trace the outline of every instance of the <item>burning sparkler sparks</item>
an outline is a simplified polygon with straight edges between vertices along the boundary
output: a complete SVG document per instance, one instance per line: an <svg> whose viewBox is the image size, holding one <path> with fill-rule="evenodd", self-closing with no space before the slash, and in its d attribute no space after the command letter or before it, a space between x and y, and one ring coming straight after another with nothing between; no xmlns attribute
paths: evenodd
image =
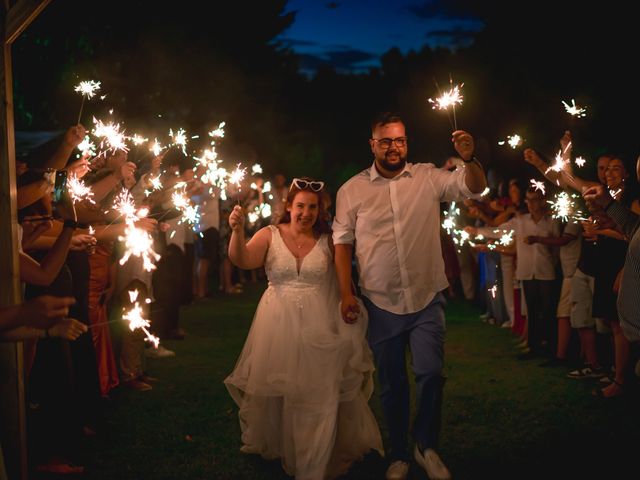
<svg viewBox="0 0 640 480"><path fill-rule="evenodd" d="M220 138L224 137L224 133L225 135L224 129L226 122L221 122L218 126L217 128L212 131L208 132L209 136L215 138Z"/></svg>
<svg viewBox="0 0 640 480"><path fill-rule="evenodd" d="M92 197L93 197L93 191L80 179L74 174L71 174L67 179L67 189L74 203L82 201L87 201L95 205L95 202Z"/></svg>
<svg viewBox="0 0 640 480"><path fill-rule="evenodd" d="M457 218L460 213L460 209L456 207L455 202L451 202L450 210L444 212L445 217L442 224L442 228L446 229L448 234L451 234L451 231L454 230L457 224Z"/></svg>
<svg viewBox="0 0 640 480"><path fill-rule="evenodd" d="M567 222L570 217L578 221L584 220L586 219L581 211L577 207L574 199L579 197L575 194L569 194L566 192L561 192L556 195L554 201L547 201L551 205L552 215L553 218L558 218L565 222Z"/></svg>
<svg viewBox="0 0 640 480"><path fill-rule="evenodd" d="M184 129L179 128L174 135L172 128L168 131L173 140L173 145L179 146L182 151L184 155L187 155L186 151L187 137L186 133Z"/></svg>
<svg viewBox="0 0 640 480"><path fill-rule="evenodd" d="M81 152L80 156L88 157L90 156L92 157L96 155L96 148L95 143L91 142L90 138L87 134L81 143L77 147Z"/></svg>
<svg viewBox="0 0 640 480"><path fill-rule="evenodd" d="M141 135L135 134L131 137L131 140L135 146L139 145L148 141L148 138L142 137Z"/></svg>
<svg viewBox="0 0 640 480"><path fill-rule="evenodd" d="M74 89L75 91L80 93L85 97L90 99L94 96L96 91L100 89L101 82L96 82L92 80L87 81L81 81Z"/></svg>
<svg viewBox="0 0 640 480"><path fill-rule="evenodd" d="M579 118L585 117L586 115L586 107L580 107L575 104L575 100L573 98L571 101L571 105L567 104L566 102L562 101L563 106L564 105L566 112L573 116L575 116Z"/></svg>
<svg viewBox="0 0 640 480"><path fill-rule="evenodd" d="M141 258L143 262L143 270L150 272L156 268L153 260L157 261L161 257L153 249L153 239L147 231L136 227L133 223L129 223L125 229L125 235L118 238L123 241L126 250L119 262L120 265L124 265L132 255Z"/></svg>
<svg viewBox="0 0 640 480"><path fill-rule="evenodd" d="M130 330L133 331L138 328L144 332L146 336L145 340L149 341L151 343L157 348L159 344L159 338L151 334L148 329L150 326L150 321L143 317L144 311L138 302L137 299L139 293L136 289L132 291L128 291L131 303L134 305L130 310L125 312L122 317L124 321L128 321Z"/></svg>
<svg viewBox="0 0 640 480"><path fill-rule="evenodd" d="M543 182L541 181L537 181L534 179L530 179L531 187L538 191L541 191L544 196L545 194L545 186Z"/></svg>
<svg viewBox="0 0 640 480"><path fill-rule="evenodd" d="M524 140L520 135L516 134L507 137L507 140L501 141L498 142L499 145L503 145L508 144L512 149L516 149L518 147L522 146Z"/></svg>
<svg viewBox="0 0 640 480"><path fill-rule="evenodd" d="M236 185L238 189L238 193L237 198L238 204L240 204L240 199L239 195L241 187L241 183L245 176L246 172L246 168L241 168L239 163L236 168L229 176L229 182Z"/></svg>
<svg viewBox="0 0 640 480"><path fill-rule="evenodd" d="M465 84L461 84L460 86L456 85L455 87L452 87L449 91L445 92L435 99L429 98L428 101L433 105L432 108L438 110L446 110L451 107L455 108L455 104L462 104L463 100L463 97L460 92L460 88Z"/></svg>
<svg viewBox="0 0 640 480"><path fill-rule="evenodd" d="M587 160L582 157L578 157L574 160L575 162L575 163L578 167L582 167L585 165L586 161Z"/></svg>
<svg viewBox="0 0 640 480"><path fill-rule="evenodd" d="M73 89L77 92L81 93L82 99L80 110L77 123L80 124L81 117L85 98L92 99L96 91L100 89L100 82L96 82L92 80L87 81L82 81Z"/></svg>
<svg viewBox="0 0 640 480"><path fill-rule="evenodd" d="M126 138L123 131L120 131L120 124L110 123L105 124L103 121L99 120L94 117L93 120L95 126L92 132L95 136L102 138L100 145L101 150L105 144L108 146L107 150L111 149L114 151L121 150L125 152L129 150L125 142Z"/></svg>

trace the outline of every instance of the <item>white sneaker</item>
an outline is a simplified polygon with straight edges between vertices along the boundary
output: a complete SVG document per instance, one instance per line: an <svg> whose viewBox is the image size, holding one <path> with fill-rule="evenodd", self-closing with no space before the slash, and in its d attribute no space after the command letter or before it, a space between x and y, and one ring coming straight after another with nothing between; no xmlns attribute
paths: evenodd
<svg viewBox="0 0 640 480"><path fill-rule="evenodd" d="M160 358L171 357L175 356L175 352L165 348L161 344L156 348L149 348L145 349L145 357L150 358Z"/></svg>
<svg viewBox="0 0 640 480"><path fill-rule="evenodd" d="M414 451L414 456L416 461L426 472L430 480L451 480L451 475L448 469L442 461L437 453L432 449L426 449L423 455L416 444Z"/></svg>
<svg viewBox="0 0 640 480"><path fill-rule="evenodd" d="M399 460L392 463L388 468L386 472L386 480L405 480L407 476L409 469L409 463Z"/></svg>

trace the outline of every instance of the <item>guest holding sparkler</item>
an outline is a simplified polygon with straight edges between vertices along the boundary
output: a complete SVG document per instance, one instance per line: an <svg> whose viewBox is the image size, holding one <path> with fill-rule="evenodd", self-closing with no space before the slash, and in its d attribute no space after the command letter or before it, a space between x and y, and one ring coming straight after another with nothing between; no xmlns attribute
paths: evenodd
<svg viewBox="0 0 640 480"><path fill-rule="evenodd" d="M324 219L323 182L304 177L294 179L290 187L284 215L277 226L271 225L260 230L245 244L244 230L245 214L237 205L228 219L232 232L229 247L229 258L242 269L253 269L265 265L270 284L259 304L247 340L234 370L224 383L238 405L242 431L242 452L259 454L266 458L280 458L285 471L298 479L313 480L333 478L346 472L352 462L373 449L382 453L382 444L378 427L367 402L372 391L373 362L365 338L367 319L364 309L347 324L341 320L330 228Z"/></svg>
<svg viewBox="0 0 640 480"><path fill-rule="evenodd" d="M409 456L407 442L410 406L405 352L408 345L411 349L413 370L416 378L418 405L413 431L415 441L414 458L433 480L450 478L450 473L436 452L441 420L443 349L445 331L444 298L440 292L447 286L439 239L439 203L480 195L487 185L481 164L474 157L474 139L465 131L454 131L451 141L466 166L453 172L435 168L432 164L407 164L408 141L403 120L397 114L383 113L373 120L369 144L374 157L373 165L351 179L340 188L337 197L333 239L336 246L336 266L342 298L341 311L345 323L353 322L363 310L352 291L352 257L355 243L361 290L370 321L368 339L374 354L381 386L381 401L390 439L389 457L391 463L386 474L387 479L405 479L409 469Z"/></svg>
<svg viewBox="0 0 640 480"><path fill-rule="evenodd" d="M626 377L629 361L629 343L621 329L616 305L617 293L628 246L627 239L611 219L604 217L597 221L583 222L584 234L585 239L597 239L597 256L601 258L597 268L593 270L594 281L593 292L592 315L600 318L612 329L614 340L614 353L615 377L611 384L601 389L594 390L595 395L605 398L610 398L622 395L626 390ZM633 212L640 213L640 202L635 191L627 185L630 179L623 161L615 155L608 155L604 176L605 183L612 196ZM597 186L594 182L587 182L569 174L564 170L560 170L560 175L567 185L579 191ZM568 373L571 378L599 378L603 376L603 372L592 365L586 365L585 368ZM544 162L533 152L528 152L529 162L542 169ZM598 172L600 177L600 162Z"/></svg>
<svg viewBox="0 0 640 480"><path fill-rule="evenodd" d="M640 216L613 199L603 186L595 186L586 190L583 194L591 211L599 218L606 215L613 219L623 232L630 242L620 283L617 305L621 328L628 341L636 343L640 341L640 305L638 305L638 292L640 292L640 236L638 235L640 223ZM640 181L640 157L638 157L636 167L638 180Z"/></svg>

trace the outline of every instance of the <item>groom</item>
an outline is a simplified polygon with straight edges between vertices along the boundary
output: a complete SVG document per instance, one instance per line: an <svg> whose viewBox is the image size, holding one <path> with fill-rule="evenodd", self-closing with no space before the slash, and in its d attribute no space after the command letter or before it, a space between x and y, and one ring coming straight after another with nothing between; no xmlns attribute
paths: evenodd
<svg viewBox="0 0 640 480"><path fill-rule="evenodd" d="M412 431L415 442L414 458L432 480L450 478L450 473L435 451L440 427L440 413L444 380L442 373L445 326L443 290L447 285L440 244L440 203L479 195L487 185L482 167L473 156L474 146L473 138L463 130L454 132L451 140L464 163L464 167L452 172L435 168L433 164L407 164L408 142L403 121L397 114L382 113L372 121L372 137L369 141L374 160L372 165L346 182L338 191L335 218L333 224L336 268L341 290L343 319L349 323L357 318L359 307L351 288L351 265L355 242L359 281L365 306L369 315L368 339L375 358L381 389L380 394L383 412L389 433L390 448L388 453L390 464L385 477L390 480L403 480L408 473L410 457L407 442L409 423L409 386L405 362L406 347L410 347L417 392L417 412Z"/></svg>

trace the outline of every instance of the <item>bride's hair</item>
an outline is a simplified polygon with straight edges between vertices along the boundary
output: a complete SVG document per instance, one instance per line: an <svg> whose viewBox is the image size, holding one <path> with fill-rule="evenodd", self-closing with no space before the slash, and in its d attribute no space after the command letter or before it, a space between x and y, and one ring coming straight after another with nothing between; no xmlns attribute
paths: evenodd
<svg viewBox="0 0 640 480"><path fill-rule="evenodd" d="M318 199L318 217L312 228L316 234L331 234L332 230L329 223L330 216L326 208L327 205L330 198L323 186L319 191L315 191L308 185L303 189L299 188L294 181L290 186L286 201L288 205L291 205L296 195L303 190L315 194ZM291 223L291 217L290 212L286 210L278 223L282 224ZM310 177L299 177L299 179L311 183L316 181Z"/></svg>

